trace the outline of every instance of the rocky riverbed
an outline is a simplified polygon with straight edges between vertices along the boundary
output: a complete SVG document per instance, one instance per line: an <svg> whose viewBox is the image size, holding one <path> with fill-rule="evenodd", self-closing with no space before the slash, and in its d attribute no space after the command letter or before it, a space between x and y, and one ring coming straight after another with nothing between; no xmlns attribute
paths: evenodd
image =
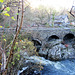
<svg viewBox="0 0 75 75"><path fill-rule="evenodd" d="M74 68L75 64L75 38L71 38L73 39L69 39L65 41L66 40L56 39L52 39L48 41L42 46L38 52L40 56L32 56L30 57L25 54L24 56L24 53L22 54L24 58L22 59L20 63L21 63L21 68L18 70L17 75L75 75L75 66ZM25 58L26 60L23 59Z"/></svg>
<svg viewBox="0 0 75 75"><path fill-rule="evenodd" d="M37 65L38 63L37 68L39 64L40 62L43 67L40 71L36 68L36 69L29 68L29 66L24 67L16 73L18 74L16 75L75 75L75 66L74 68L75 64L75 59L71 59L59 61L54 61L46 60L45 58L36 56L31 56L29 60L27 60L27 64L28 62L37 63ZM33 66L34 66L34 65L33 64Z"/></svg>

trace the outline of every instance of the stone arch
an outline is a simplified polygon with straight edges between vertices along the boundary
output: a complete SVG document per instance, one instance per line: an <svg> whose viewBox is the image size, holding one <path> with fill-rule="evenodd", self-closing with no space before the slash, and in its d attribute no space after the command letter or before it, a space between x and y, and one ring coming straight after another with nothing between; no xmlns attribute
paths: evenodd
<svg viewBox="0 0 75 75"><path fill-rule="evenodd" d="M74 38L74 34L70 33L66 34L63 38L63 41L66 43L71 43L72 42Z"/></svg>
<svg viewBox="0 0 75 75"><path fill-rule="evenodd" d="M35 43L33 44L37 46L40 45L41 47L42 44L40 40L36 39L32 39L32 41Z"/></svg>
<svg viewBox="0 0 75 75"><path fill-rule="evenodd" d="M37 48L37 53L39 51L42 45L42 42L40 40L36 39L32 39L33 42L35 47Z"/></svg>
<svg viewBox="0 0 75 75"><path fill-rule="evenodd" d="M48 40L49 41L53 40L54 39L58 39L60 38L56 35L53 35L49 37Z"/></svg>

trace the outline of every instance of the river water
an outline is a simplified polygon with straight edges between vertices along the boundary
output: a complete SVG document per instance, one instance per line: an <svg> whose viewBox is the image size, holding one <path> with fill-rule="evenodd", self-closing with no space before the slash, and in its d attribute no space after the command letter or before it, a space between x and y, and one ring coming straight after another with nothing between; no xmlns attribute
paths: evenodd
<svg viewBox="0 0 75 75"><path fill-rule="evenodd" d="M31 60L29 61L37 63L36 62L38 63L41 62L42 65L44 65L44 69L41 71L41 75L75 75L75 59L71 59L59 61L51 61L46 59L42 57L34 56L30 57ZM19 71L18 75L21 75L19 73L23 72L21 71ZM32 74L35 75L40 75L38 74ZM26 67L22 69L26 70L24 69L28 67ZM24 73L24 75L25 75L25 74Z"/></svg>
<svg viewBox="0 0 75 75"><path fill-rule="evenodd" d="M59 61L55 62L50 62L53 64L47 64L45 67L44 65L44 69L42 71L42 75L75 75L75 59L70 59L68 60Z"/></svg>

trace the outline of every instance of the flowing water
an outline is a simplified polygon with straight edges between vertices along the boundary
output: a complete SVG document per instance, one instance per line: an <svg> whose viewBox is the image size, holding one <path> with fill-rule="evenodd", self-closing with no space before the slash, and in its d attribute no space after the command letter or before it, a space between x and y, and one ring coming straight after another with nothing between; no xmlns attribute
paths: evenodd
<svg viewBox="0 0 75 75"><path fill-rule="evenodd" d="M45 66L44 67L43 72L42 70L42 75L75 75L75 59L69 59L71 60L66 60L62 61L52 62L52 64L49 64Z"/></svg>
<svg viewBox="0 0 75 75"><path fill-rule="evenodd" d="M55 61L46 60L45 58L41 57L34 56L29 58L32 59L29 61L37 63L36 62L38 62L39 63L40 61L43 66L44 64L44 68L41 72L41 75L75 75L75 59L70 59L61 61L57 61L53 62ZM20 71L18 72L23 72L21 71ZM26 67L25 66L25 68L26 68ZM23 67L23 69L24 69L24 68ZM18 73L18 75L19 75L19 74ZM34 75L35 75L35 74L34 73Z"/></svg>

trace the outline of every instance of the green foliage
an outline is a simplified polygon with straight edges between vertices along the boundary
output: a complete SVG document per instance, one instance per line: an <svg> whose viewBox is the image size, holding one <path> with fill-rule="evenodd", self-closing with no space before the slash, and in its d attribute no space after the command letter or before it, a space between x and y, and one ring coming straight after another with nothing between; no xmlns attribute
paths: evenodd
<svg viewBox="0 0 75 75"><path fill-rule="evenodd" d="M4 33L3 37L3 46L5 42L6 41L6 46L10 44L13 39L13 34L12 33L7 35L7 33ZM5 38L6 40L4 41Z"/></svg>
<svg viewBox="0 0 75 75"><path fill-rule="evenodd" d="M55 17L55 12L53 10L52 19L52 27L54 27L54 23Z"/></svg>
<svg viewBox="0 0 75 75"><path fill-rule="evenodd" d="M29 41L27 38L30 36L30 33L29 34L25 33L25 35L28 35L26 37L24 36L24 33L20 34L17 40L17 42L15 43L15 46L14 46L14 57L13 57L13 62L12 62L9 64L9 67L11 67L12 63L15 66L19 65L17 64L19 62L20 59L24 58L21 56L21 53L25 53L26 52L30 57L31 55L37 55L36 49L34 45L33 42ZM3 35L3 39L5 39L4 41L6 41L6 45L9 45L10 44L10 46L12 45L13 36L9 34L9 35L7 35L5 34L5 35ZM8 51L6 52L7 58L9 56L10 53L9 53L10 51L9 50L11 48L9 47ZM21 40L21 39L23 39ZM25 38L26 38L26 39Z"/></svg>
<svg viewBox="0 0 75 75"><path fill-rule="evenodd" d="M1 9L1 14L0 15L4 14L6 16L10 16L10 14L8 12L12 9L10 7L6 7L6 8L7 9L2 11ZM14 16L12 16L11 19L15 21L16 19L15 20ZM2 5L0 5L0 8L2 8ZM18 13L17 14L18 16Z"/></svg>
<svg viewBox="0 0 75 75"><path fill-rule="evenodd" d="M6 41L6 39L2 39L5 41Z"/></svg>
<svg viewBox="0 0 75 75"><path fill-rule="evenodd" d="M3 1L5 0L0 0L1 3L5 2Z"/></svg>
<svg viewBox="0 0 75 75"><path fill-rule="evenodd" d="M12 64L16 66L18 65L19 60L23 58L21 55L22 54L26 52L29 56L34 55L36 55L37 54L36 49L34 46L33 42L32 42L27 39L23 39L25 40L20 40L17 42L16 43L14 47L14 55ZM9 55L9 52L8 53ZM11 66L11 65L10 64L10 66Z"/></svg>
<svg viewBox="0 0 75 75"><path fill-rule="evenodd" d="M19 13L15 14L18 15L19 15Z"/></svg>
<svg viewBox="0 0 75 75"><path fill-rule="evenodd" d="M11 17L15 22L16 18L15 20L14 16Z"/></svg>
<svg viewBox="0 0 75 75"><path fill-rule="evenodd" d="M14 48L14 50L20 49L19 50L21 51L22 50L26 52L30 55L31 55L35 54L36 50L36 48L34 46L33 42L32 42L27 39L23 39L25 40L21 40L18 42L16 42L16 44Z"/></svg>
<svg viewBox="0 0 75 75"><path fill-rule="evenodd" d="M7 13L3 14L6 16L11 16Z"/></svg>
<svg viewBox="0 0 75 75"><path fill-rule="evenodd" d="M4 14L8 12L7 11L3 11Z"/></svg>
<svg viewBox="0 0 75 75"><path fill-rule="evenodd" d="M9 11L10 11L10 7L7 7L6 10Z"/></svg>
<svg viewBox="0 0 75 75"><path fill-rule="evenodd" d="M3 27L1 26L0 26L1 29Z"/></svg>
<svg viewBox="0 0 75 75"><path fill-rule="evenodd" d="M27 39L30 40L32 39L31 33L27 33L23 32L20 34L19 33L18 39L21 40Z"/></svg>

